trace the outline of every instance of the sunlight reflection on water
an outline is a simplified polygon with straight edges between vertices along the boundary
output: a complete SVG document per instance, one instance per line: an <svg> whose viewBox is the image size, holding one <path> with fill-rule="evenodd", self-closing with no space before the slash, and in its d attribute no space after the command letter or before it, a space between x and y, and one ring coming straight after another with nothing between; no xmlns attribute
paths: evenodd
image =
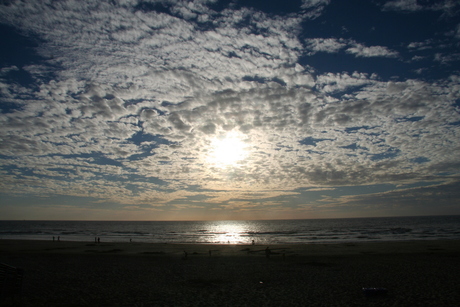
<svg viewBox="0 0 460 307"><path fill-rule="evenodd" d="M259 230L255 227L254 223L250 223L243 221L217 221L215 222L209 222L206 228L207 233L210 235L209 240L214 243L225 244L250 244L255 239L253 234Z"/></svg>

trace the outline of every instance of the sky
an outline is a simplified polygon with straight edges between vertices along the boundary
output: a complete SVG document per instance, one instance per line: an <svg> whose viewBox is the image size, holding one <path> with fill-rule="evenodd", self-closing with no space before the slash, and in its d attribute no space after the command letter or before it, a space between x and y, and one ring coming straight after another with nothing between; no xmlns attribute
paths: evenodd
<svg viewBox="0 0 460 307"><path fill-rule="evenodd" d="M0 219L87 220L215 220L331 218L460 214L460 1L450 0L225 0L144 0L41 0L31 1L7 0L0 3Z"/></svg>

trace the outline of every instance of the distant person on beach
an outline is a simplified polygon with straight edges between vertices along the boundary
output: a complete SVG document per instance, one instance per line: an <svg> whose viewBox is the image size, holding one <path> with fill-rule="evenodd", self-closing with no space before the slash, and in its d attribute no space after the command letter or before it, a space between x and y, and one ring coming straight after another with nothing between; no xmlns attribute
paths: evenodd
<svg viewBox="0 0 460 307"><path fill-rule="evenodd" d="M270 258L271 251L269 247L268 246L265 250L265 254L267 258Z"/></svg>
<svg viewBox="0 0 460 307"><path fill-rule="evenodd" d="M100 237L98 237L97 240L98 243L100 243Z"/></svg>
<svg viewBox="0 0 460 307"><path fill-rule="evenodd" d="M252 240L252 245L255 245L255 240Z"/></svg>

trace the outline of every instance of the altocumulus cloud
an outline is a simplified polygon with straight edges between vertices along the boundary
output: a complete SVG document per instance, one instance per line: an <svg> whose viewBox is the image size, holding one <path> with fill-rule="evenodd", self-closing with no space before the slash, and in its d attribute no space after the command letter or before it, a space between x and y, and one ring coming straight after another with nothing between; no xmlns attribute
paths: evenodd
<svg viewBox="0 0 460 307"><path fill-rule="evenodd" d="M376 24L374 28L356 27L353 13L339 25L332 18L341 9L339 1L305 0L286 8L275 0L268 6L240 1L43 1L3 1L0 12L2 26L9 34L4 39L8 56L0 69L1 112L0 149L1 194L0 211L5 218L27 218L34 214L41 218L140 219L259 218L459 213L458 201L460 126L460 74L457 67L460 56L454 51L459 45L457 5L447 0L433 5L409 1L377 1L370 10L389 23L409 15L422 25L424 20L416 19L419 12L429 12L439 27L428 33L411 36L403 28L399 36ZM210 158L216 151L215 145L230 136L244 148L244 158L232 163L214 163ZM436 207L435 199L442 199L442 204ZM12 55L20 46L22 54Z"/></svg>

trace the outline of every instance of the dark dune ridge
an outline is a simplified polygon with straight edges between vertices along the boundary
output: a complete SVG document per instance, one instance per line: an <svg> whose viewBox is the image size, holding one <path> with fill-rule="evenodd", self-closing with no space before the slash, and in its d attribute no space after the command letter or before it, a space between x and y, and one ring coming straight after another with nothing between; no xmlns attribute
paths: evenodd
<svg viewBox="0 0 460 307"><path fill-rule="evenodd" d="M168 244L67 242L6 240L0 240L0 261L24 269L23 289L22 298L15 301L8 297L4 298L0 306L20 305L25 306L458 306L460 299L460 241L427 241L338 244L272 245L267 258L266 246L256 245ZM361 290L367 287L385 288L388 292L369 296Z"/></svg>

